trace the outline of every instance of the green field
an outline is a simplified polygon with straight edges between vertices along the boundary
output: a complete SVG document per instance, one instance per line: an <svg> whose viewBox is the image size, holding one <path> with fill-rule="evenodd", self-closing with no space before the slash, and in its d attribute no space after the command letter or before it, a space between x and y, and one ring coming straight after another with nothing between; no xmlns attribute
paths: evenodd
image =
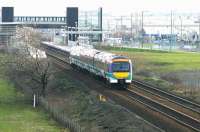
<svg viewBox="0 0 200 132"><path fill-rule="evenodd" d="M190 70L199 70L200 68L200 53L196 53L178 52L171 52L152 50L135 49L125 48L106 48L106 50L107 50L114 53L123 55L127 56L131 58L135 66L135 70L137 71L144 70L152 71L158 73L164 73L177 71Z"/></svg>
<svg viewBox="0 0 200 132"><path fill-rule="evenodd" d="M13 86L8 81L1 79L0 80L0 132L60 132L62 129L58 124L49 117L49 115L39 108L34 109L30 104L28 104L15 100L24 97L22 96L24 95L19 92L17 92ZM66 130L63 129L63 131L68 131Z"/></svg>

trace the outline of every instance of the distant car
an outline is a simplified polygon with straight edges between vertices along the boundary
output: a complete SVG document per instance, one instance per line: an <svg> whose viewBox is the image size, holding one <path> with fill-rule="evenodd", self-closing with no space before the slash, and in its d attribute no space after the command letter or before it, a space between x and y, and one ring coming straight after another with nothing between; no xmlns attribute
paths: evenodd
<svg viewBox="0 0 200 132"><path fill-rule="evenodd" d="M158 44L162 43L161 42L160 40L154 40L153 43Z"/></svg>
<svg viewBox="0 0 200 132"><path fill-rule="evenodd" d="M169 44L171 42L167 39L164 39L160 41L165 44Z"/></svg>
<svg viewBox="0 0 200 132"><path fill-rule="evenodd" d="M193 49L193 46L189 45L184 45L182 48L186 50L190 50Z"/></svg>

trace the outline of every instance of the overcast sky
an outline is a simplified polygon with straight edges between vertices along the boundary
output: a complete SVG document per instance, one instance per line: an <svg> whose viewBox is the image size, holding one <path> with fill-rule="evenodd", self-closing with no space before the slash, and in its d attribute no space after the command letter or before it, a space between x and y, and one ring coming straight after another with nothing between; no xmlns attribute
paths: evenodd
<svg viewBox="0 0 200 132"><path fill-rule="evenodd" d="M78 6L80 9L85 10L93 10L98 8L99 7L103 7L103 12L105 13L109 13L113 15L119 15L130 14L131 12L142 11L142 10L147 11L157 11L168 12L172 10L174 11L195 12L200 12L200 0L0 0L0 7L5 6L14 6L15 8L15 16L23 15L26 16L30 15L33 16L45 16L43 15L50 16L63 16L65 15L66 7L74 6Z"/></svg>

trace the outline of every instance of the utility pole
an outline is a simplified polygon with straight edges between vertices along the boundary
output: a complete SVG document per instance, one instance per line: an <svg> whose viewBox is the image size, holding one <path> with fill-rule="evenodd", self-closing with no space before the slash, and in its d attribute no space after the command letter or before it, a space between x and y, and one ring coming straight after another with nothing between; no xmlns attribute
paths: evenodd
<svg viewBox="0 0 200 132"><path fill-rule="evenodd" d="M182 17L180 15L181 27L181 42L183 38L182 35L183 28L182 21Z"/></svg>
<svg viewBox="0 0 200 132"><path fill-rule="evenodd" d="M120 37L123 38L123 36L124 30L122 26L123 26L123 16L121 16L121 26Z"/></svg>
<svg viewBox="0 0 200 132"><path fill-rule="evenodd" d="M171 28L170 41L170 52L172 48L172 34L173 30L172 32L173 28L173 12L171 10Z"/></svg>
<svg viewBox="0 0 200 132"><path fill-rule="evenodd" d="M141 19L142 23L142 47L143 49L144 38L143 25L143 17L144 11L142 11L142 19L141 17L142 21Z"/></svg>
<svg viewBox="0 0 200 132"><path fill-rule="evenodd" d="M122 31L123 20L123 16L121 16L121 29Z"/></svg>
<svg viewBox="0 0 200 132"><path fill-rule="evenodd" d="M198 20L199 28L199 41L200 39L200 19Z"/></svg>
<svg viewBox="0 0 200 132"><path fill-rule="evenodd" d="M135 26L137 39L138 41L139 31L138 33L139 29L139 24L138 17L138 13L135 13Z"/></svg>
<svg viewBox="0 0 200 132"><path fill-rule="evenodd" d="M86 29L88 25L88 15L86 11L85 13L85 25Z"/></svg>
<svg viewBox="0 0 200 132"><path fill-rule="evenodd" d="M116 35L113 37L118 37L118 33L117 29L118 25L117 18L116 20L115 31Z"/></svg>
<svg viewBox="0 0 200 132"><path fill-rule="evenodd" d="M131 12L131 38L132 40L131 41L133 42L133 19L132 21L133 14Z"/></svg>
<svg viewBox="0 0 200 132"><path fill-rule="evenodd" d="M78 41L78 35L79 37L78 30L78 22L75 22L75 32L77 32L75 35L75 41Z"/></svg>
<svg viewBox="0 0 200 132"><path fill-rule="evenodd" d="M198 33L199 37L198 39L200 40L200 19L199 19L193 23L197 23L199 26L199 35Z"/></svg>

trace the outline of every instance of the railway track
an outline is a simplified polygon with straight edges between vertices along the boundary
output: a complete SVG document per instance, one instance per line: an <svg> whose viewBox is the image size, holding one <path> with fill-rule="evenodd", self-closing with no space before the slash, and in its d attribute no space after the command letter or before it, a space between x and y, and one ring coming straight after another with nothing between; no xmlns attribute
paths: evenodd
<svg viewBox="0 0 200 132"><path fill-rule="evenodd" d="M130 97L140 99L140 101L141 101L147 105L151 106L151 108L161 113L185 126L190 128L195 131L200 131L200 113L199 108L200 110L200 105L170 93L164 91L159 89L159 88L154 87L140 81L138 81L134 80L132 86L128 91L132 96Z"/></svg>
<svg viewBox="0 0 200 132"><path fill-rule="evenodd" d="M200 124L199 120L189 115L185 114L181 112L180 113L180 109L175 109L173 105L169 105L169 106L164 103L163 102L163 101L158 100L154 100L156 99L151 97L144 95L146 94L141 94L140 92L136 91L129 91L128 96L129 97L132 99L136 99L136 100L141 102L149 108L177 122L180 124L189 128L192 130L196 131L200 131Z"/></svg>
<svg viewBox="0 0 200 132"><path fill-rule="evenodd" d="M170 121L172 121L175 123L172 129L168 129L169 130L175 130L192 131L196 131L200 132L200 113L199 111L200 107L199 105L180 97L174 95L156 88L148 85L139 81L134 80L132 86L131 84L131 88L126 91L114 90L107 90L103 92L104 94L110 98L120 102L119 98L129 101L130 104L135 104L134 101L145 106L143 109L149 109L153 112L159 113L163 118L167 118L168 121L164 122L166 123ZM56 56L49 54L52 58L53 57L57 64L63 67L68 63L65 60L57 58ZM122 101L122 106L126 107L126 103ZM167 129L167 125L164 125L163 129ZM133 107L131 106L127 106L127 108ZM182 126L185 128L180 128ZM176 130L176 126L178 126L177 128ZM104 90L100 91L101 92Z"/></svg>
<svg viewBox="0 0 200 132"><path fill-rule="evenodd" d="M159 88L152 86L141 81L135 80L133 80L132 86L142 89L146 91L148 91L155 94L159 95L166 98L166 99L170 101L178 104L186 108L192 110L190 111L198 112L196 113L200 114L200 104L196 103L193 102L183 98L175 95L171 93L164 91Z"/></svg>

